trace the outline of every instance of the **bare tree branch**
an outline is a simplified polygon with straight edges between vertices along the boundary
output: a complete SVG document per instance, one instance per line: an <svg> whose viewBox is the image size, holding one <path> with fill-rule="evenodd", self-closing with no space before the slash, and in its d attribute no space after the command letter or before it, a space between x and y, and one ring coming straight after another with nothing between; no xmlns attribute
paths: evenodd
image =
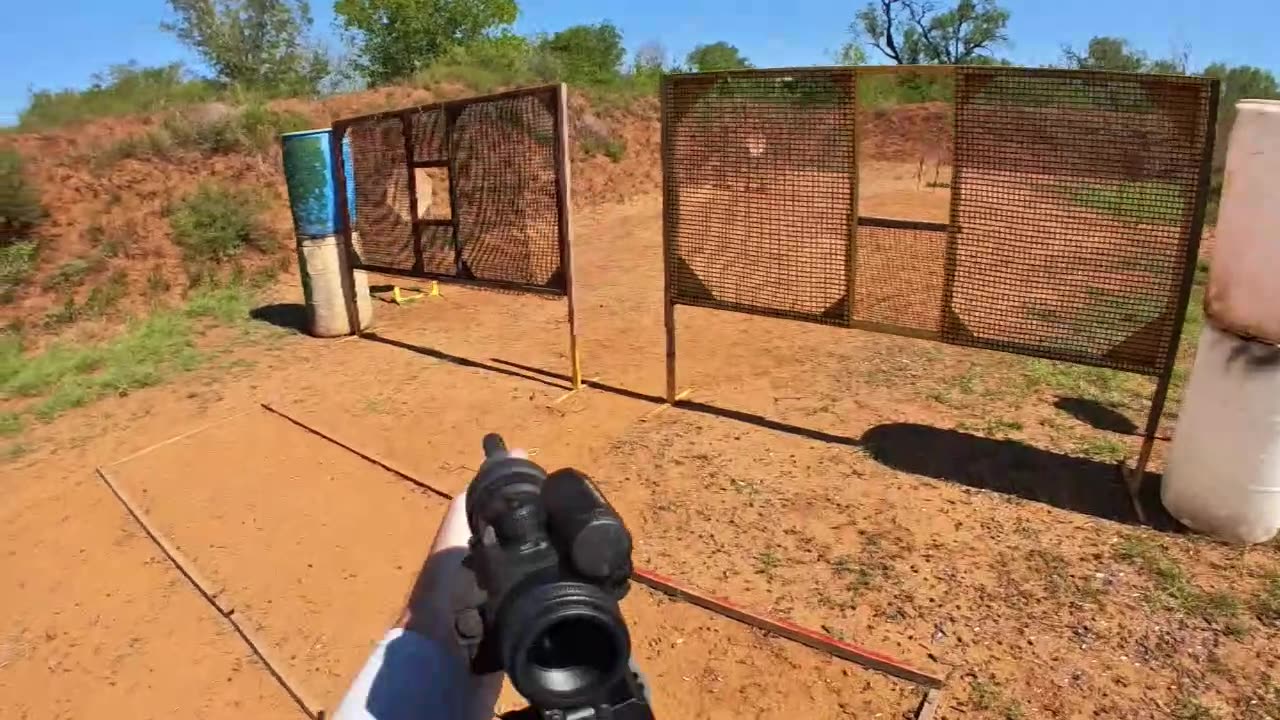
<svg viewBox="0 0 1280 720"><path fill-rule="evenodd" d="M893 25L894 13L892 7L897 0L881 0L881 6L885 24L884 34L887 51L882 49L882 51L897 63L902 64L902 58L893 35ZM877 43L877 48L880 49Z"/></svg>

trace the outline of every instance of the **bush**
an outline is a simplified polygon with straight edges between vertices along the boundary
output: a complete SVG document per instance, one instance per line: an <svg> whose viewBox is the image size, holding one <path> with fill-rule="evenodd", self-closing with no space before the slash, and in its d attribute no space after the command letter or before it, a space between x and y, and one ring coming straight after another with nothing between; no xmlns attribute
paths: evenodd
<svg viewBox="0 0 1280 720"><path fill-rule="evenodd" d="M459 84L477 93L487 93L507 88L564 80L564 70L559 60L544 48L532 44L525 38L510 34L504 34L466 45L453 47L434 62L413 76L412 82L421 87L428 88L447 83Z"/></svg>
<svg viewBox="0 0 1280 720"><path fill-rule="evenodd" d="M166 119L161 127L122 140L109 147L95 158L95 164L100 168L108 167L123 159L171 159L178 151L189 151L207 155L243 153L265 153L275 146L281 134L311 128L312 124L308 117L292 111L276 111L261 105L250 105L225 117L213 120L194 118L186 114L175 114Z"/></svg>
<svg viewBox="0 0 1280 720"><path fill-rule="evenodd" d="M172 210L169 219L175 241L182 250L189 272L196 271L195 277L203 276L214 266L236 257L248 246L264 252L273 249L274 243L262 224L260 217L264 204L262 198L251 192L210 183L205 183Z"/></svg>
<svg viewBox="0 0 1280 720"><path fill-rule="evenodd" d="M123 269L117 269L112 272L103 283L92 287L83 304L77 304L74 296L67 296L60 306L46 315L43 321L46 327L53 328L87 319L94 319L104 317L116 307L128 292L128 275Z"/></svg>
<svg viewBox="0 0 1280 720"><path fill-rule="evenodd" d="M109 146L91 159L95 169L103 169L111 166L124 159L142 159L146 158L165 159L171 157L176 149L173 139L164 129L153 129L139 135L127 137Z"/></svg>
<svg viewBox="0 0 1280 720"><path fill-rule="evenodd" d="M92 288L81 309L81 317L101 317L115 308L128 292L128 275L123 269L118 269L111 272L103 283Z"/></svg>
<svg viewBox="0 0 1280 720"><path fill-rule="evenodd" d="M100 117L152 112L177 106L208 101L219 95L219 88L208 81L189 77L181 64L147 68L132 63L110 67L105 74L95 75L93 84L87 90L39 91L33 92L27 108L19 113L19 130L49 129Z"/></svg>
<svg viewBox="0 0 1280 720"><path fill-rule="evenodd" d="M13 300L18 290L32 273L36 262L38 247L36 241L20 241L0 246L0 303L7 303Z"/></svg>
<svg viewBox="0 0 1280 720"><path fill-rule="evenodd" d="M77 287L86 276L97 271L103 267L104 257L95 254L88 257L71 260L61 265L43 281L42 286L45 290L56 291L68 290Z"/></svg>
<svg viewBox="0 0 1280 720"><path fill-rule="evenodd" d="M582 149L589 155L603 155L615 163L620 162L625 155L626 143L624 139L616 137L610 137L590 136L581 142Z"/></svg>
<svg viewBox="0 0 1280 720"><path fill-rule="evenodd" d="M264 152L275 144L280 134L307 129L311 124L308 118L295 112L281 112L269 109L261 105L251 105L224 118L210 121L201 121L182 115L171 116L166 122L164 128L177 147L206 154L228 154L240 152Z"/></svg>
<svg viewBox="0 0 1280 720"><path fill-rule="evenodd" d="M0 247L18 241L25 240L35 227L46 215L36 191L31 185L24 168L22 158L15 150L7 149L0 152Z"/></svg>
<svg viewBox="0 0 1280 720"><path fill-rule="evenodd" d="M930 77L904 71L893 75L875 75L858 79L858 104L863 107L891 107L896 105L938 101L951 102L953 98L953 82L950 78Z"/></svg>
<svg viewBox="0 0 1280 720"><path fill-rule="evenodd" d="M621 73L615 68L600 72L581 73L581 68L574 69L572 58L547 46L547 39L532 45L518 37L523 46L514 41L497 47L490 41L452 49L437 61L413 76L412 83L428 89L443 84L458 84L478 94L516 87L563 81L573 83L575 91L585 93L597 107L626 107L639 98L656 96L659 87L660 73L642 68L639 72Z"/></svg>

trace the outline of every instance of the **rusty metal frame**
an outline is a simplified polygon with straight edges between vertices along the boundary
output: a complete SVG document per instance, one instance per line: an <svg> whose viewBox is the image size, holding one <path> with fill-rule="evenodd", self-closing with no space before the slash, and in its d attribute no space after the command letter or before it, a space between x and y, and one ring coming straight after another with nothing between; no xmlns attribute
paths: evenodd
<svg viewBox="0 0 1280 720"><path fill-rule="evenodd" d="M378 112L340 119L332 123L331 152L340 233L346 250L343 254L346 265L341 271L351 334L360 334L359 320L355 297L354 270L366 270L385 275L424 279L518 292L566 297L570 339L569 351L574 389L582 388L578 339L573 265L572 192L570 165L568 90L564 83L556 83ZM454 131L456 120L466 107L518 97L532 97L543 99L554 124L553 168L560 286L477 279L468 271L462 257L457 181L459 174ZM401 125L408 182L408 198L414 257L414 267L407 269L362 262L355 245L343 159L342 144L351 126L397 118ZM421 218L419 214L415 171L419 168L445 168L448 176L451 217L447 219ZM411 128L413 116L437 111L443 118L446 159L416 160ZM422 228L429 226L452 227L455 272L433 272L425 269Z"/></svg>
<svg viewBox="0 0 1280 720"><path fill-rule="evenodd" d="M857 211L857 168L850 169L855 181L851 196L850 246L848 256L846 327L967 346L945 338L955 282L958 227L959 193L952 191L948 223L925 222L858 216ZM857 320L854 316L854 287L857 258L857 228L865 226L945 232L947 237L945 250L941 331L937 332ZM1121 372L1152 376L1156 381L1140 450L1132 471L1120 467L1141 522L1146 521L1138 498L1166 404L1177 357L1197 263L1207 201L1215 139L1220 85L1217 79L1197 79L1207 85L1208 106L1191 219L1182 256L1182 274L1178 281L1172 329L1156 373L1115 367ZM673 84L682 80L738 76L773 77L825 69L813 67L703 73L679 73L663 75L661 89L661 151L663 194L664 321L666 333L666 397L668 404L678 403L675 305L686 304L735 311L725 303L685 303L678 298L674 286L679 194L672 181L673 156L669 101ZM926 76L956 76L956 66L934 66L845 67L856 90L857 77L907 73ZM1046 358L1045 352L1006 341L997 351ZM1061 353L1051 359L1095 366L1080 355L1076 360ZM952 160L952 187L956 186L963 168ZM1079 71L1043 71L1049 75L1079 76ZM860 158L860 139L855 131L855 164ZM953 112L953 138L958 114ZM1099 77L1119 74L1098 72Z"/></svg>
<svg viewBox="0 0 1280 720"><path fill-rule="evenodd" d="M1143 507L1139 497L1143 489L1146 472L1164 411L1181 342L1182 332L1196 273L1211 178L1220 96L1220 81L1215 78L1210 82L1208 117L1205 127L1204 143L1197 181L1197 195L1200 202L1196 203L1189 233L1183 276L1180 280L1178 300L1174 315L1173 333L1167 349L1162 371L1157 380L1139 454L1132 473L1125 473L1126 482L1140 520L1146 522Z"/></svg>

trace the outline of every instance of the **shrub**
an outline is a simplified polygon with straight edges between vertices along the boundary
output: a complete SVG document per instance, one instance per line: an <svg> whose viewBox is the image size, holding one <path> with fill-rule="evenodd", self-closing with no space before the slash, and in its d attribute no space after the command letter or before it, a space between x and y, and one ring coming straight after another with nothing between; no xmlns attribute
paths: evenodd
<svg viewBox="0 0 1280 720"><path fill-rule="evenodd" d="M260 218L264 203L260 197L251 192L210 183L205 183L172 210L169 219L176 243L180 246L189 269L204 272L212 265L216 265L236 257L248 246L266 252L274 246L272 239L263 227Z"/></svg>
<svg viewBox="0 0 1280 720"><path fill-rule="evenodd" d="M114 309L125 296L128 290L128 275L123 269L117 269L112 272L103 283L92 288L81 309L81 317L100 317Z"/></svg>
<svg viewBox="0 0 1280 720"><path fill-rule="evenodd" d="M874 108L928 102L951 102L953 98L953 82L949 79L927 76L905 71L897 74L873 76L859 79L857 86L858 102L860 106Z"/></svg>
<svg viewBox="0 0 1280 720"><path fill-rule="evenodd" d="M74 259L61 265L43 281L42 286L45 290L60 291L77 287L86 276L101 269L104 261L102 256L94 254L88 257Z"/></svg>
<svg viewBox="0 0 1280 720"><path fill-rule="evenodd" d="M95 169L103 169L125 159L144 159L148 158L165 159L171 157L176 148L173 138L166 129L152 129L138 135L127 137L109 146L101 152L94 155L91 162Z"/></svg>
<svg viewBox="0 0 1280 720"><path fill-rule="evenodd" d="M201 119L180 113L167 117L162 126L138 135L123 139L109 147L95 158L95 163L99 168L108 167L123 159L169 159L178 151L190 151L208 155L242 153L263 153L274 147L280 134L309 128L313 125L308 117L294 111L276 111L261 105L251 105L219 119Z"/></svg>
<svg viewBox="0 0 1280 720"><path fill-rule="evenodd" d="M39 222L43 219L45 213L37 193L30 183L25 171L21 156L13 149L0 150L0 247L18 241L25 240Z"/></svg>
<svg viewBox="0 0 1280 720"><path fill-rule="evenodd" d="M147 296L153 299L157 298L169 292L171 288L170 282L165 274L162 266L157 265L152 267L146 278L145 288Z"/></svg>
<svg viewBox="0 0 1280 720"><path fill-rule="evenodd" d="M310 126L309 118L293 112L278 112L256 104L223 119L211 120L199 120L184 114L176 114L166 118L162 127L120 140L96 156L93 161L100 170L124 159L171 159L178 151L189 151L208 155L259 152L264 152L274 146L279 134L304 129Z"/></svg>
<svg viewBox="0 0 1280 720"><path fill-rule="evenodd" d="M626 148L626 143L624 139L616 137L608 137L590 136L581 142L582 149L589 155L603 155L615 163L620 162L625 154Z"/></svg>
<svg viewBox="0 0 1280 720"><path fill-rule="evenodd" d="M167 108L211 100L219 94L219 89L209 81L190 78L180 63L159 67L142 67L131 63L112 66L104 73L95 76L93 84L87 90L39 91L33 92L27 108L20 112L18 127L22 130L49 129L100 117L151 112Z"/></svg>
<svg viewBox="0 0 1280 720"><path fill-rule="evenodd" d="M31 274L36 262L38 247L36 241L19 241L5 245L0 243L0 303L7 303L13 301L17 291Z"/></svg>
<svg viewBox="0 0 1280 720"><path fill-rule="evenodd" d="M314 126L309 117L293 111L279 111L270 109L262 105L250 105L240 112L237 121L244 144L241 149L264 152L276 144L281 134L309 129Z"/></svg>

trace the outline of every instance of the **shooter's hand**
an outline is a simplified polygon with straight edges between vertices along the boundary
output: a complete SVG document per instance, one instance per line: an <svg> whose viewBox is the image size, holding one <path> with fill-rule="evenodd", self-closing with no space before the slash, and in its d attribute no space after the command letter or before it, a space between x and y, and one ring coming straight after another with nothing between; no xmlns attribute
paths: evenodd
<svg viewBox="0 0 1280 720"><path fill-rule="evenodd" d="M375 649L346 694L335 716L335 720L485 720L492 718L502 682L502 673L479 676L471 674L470 663L459 647L454 634L454 594L465 586L462 563L471 534L466 517L466 491L453 498L414 585L398 624ZM522 450L510 451L513 456L528 457Z"/></svg>
<svg viewBox="0 0 1280 720"><path fill-rule="evenodd" d="M466 515L466 490L453 499L435 537L432 547L410 594L400 626L444 643L457 644L453 628L455 610L459 605L456 594L467 589L462 577L463 569L461 563L466 554L471 534ZM527 452L520 449L507 451L504 447L489 454L481 467L506 457L528 458Z"/></svg>

